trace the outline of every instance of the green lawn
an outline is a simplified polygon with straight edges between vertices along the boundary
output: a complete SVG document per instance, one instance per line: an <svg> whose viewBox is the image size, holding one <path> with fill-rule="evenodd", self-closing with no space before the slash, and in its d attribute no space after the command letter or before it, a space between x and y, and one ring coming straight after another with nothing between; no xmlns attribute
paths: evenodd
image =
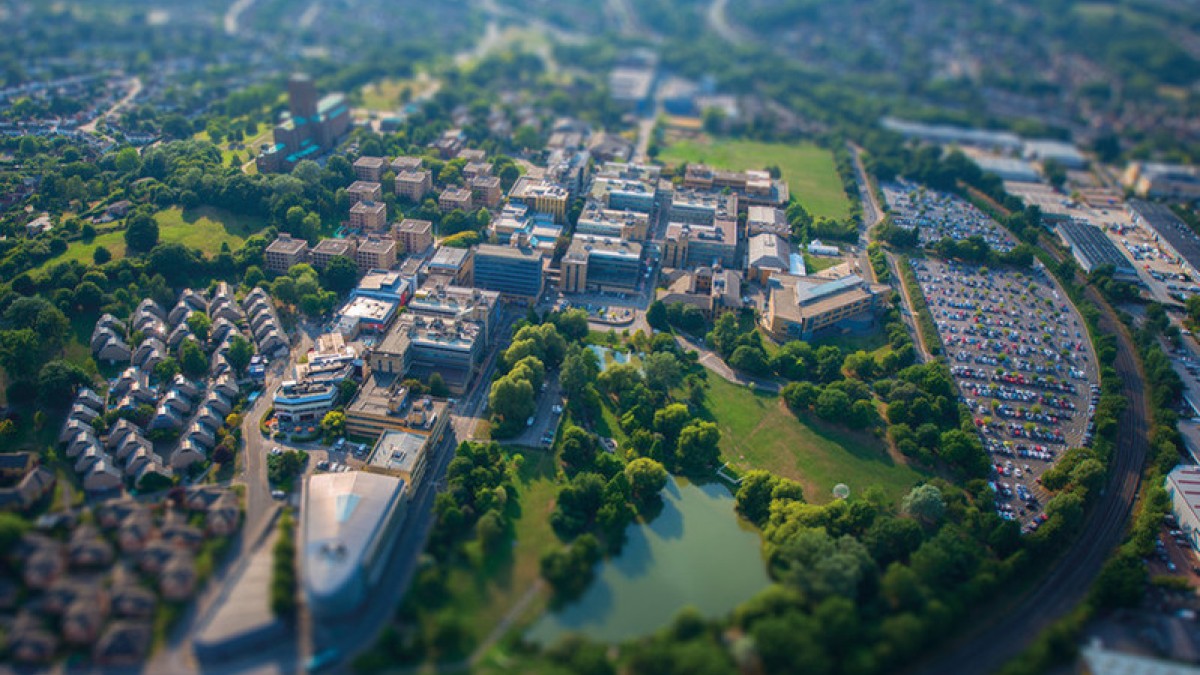
<svg viewBox="0 0 1200 675"><path fill-rule="evenodd" d="M696 141L681 141L664 148L658 157L658 161L670 164L701 162L723 169L736 171L752 169L763 169L771 164L779 167L792 195L813 215L845 219L849 214L849 203L842 187L831 152L815 145L803 143L797 144L767 143L749 141L717 140L708 142Z"/></svg>
<svg viewBox="0 0 1200 675"><path fill-rule="evenodd" d="M198 249L211 256L219 252L222 243L228 243L231 249L235 250L243 244L246 238L264 226L260 220L233 215L220 209L205 207L185 211L175 207L160 212L155 216L160 228L160 243L179 243ZM79 241L72 242L65 253L46 262L42 266L74 260L87 264L91 264L95 250L101 246L105 246L116 259L126 254L123 228L115 231L99 235L89 242Z"/></svg>
<svg viewBox="0 0 1200 675"><path fill-rule="evenodd" d="M802 482L808 502L825 503L832 499L831 489L838 483L846 483L855 495L873 485L879 485L896 503L922 477L921 473L892 459L882 442L867 435L800 421L783 405L778 396L754 392L710 374L708 378L708 408L721 430L722 459L741 470L762 469Z"/></svg>
<svg viewBox="0 0 1200 675"><path fill-rule="evenodd" d="M450 593L446 603L439 611L449 613L459 618L471 636L473 646L483 640L510 610L534 585L540 577L540 556L559 541L548 523L558 489L554 481L556 469L552 454L527 448L517 484L519 514L515 522L515 539L511 554L492 557L471 569L461 565L450 572L446 586ZM545 597L539 597L527 608L524 619L538 615L545 606ZM474 549L471 555L479 555Z"/></svg>
<svg viewBox="0 0 1200 675"><path fill-rule="evenodd" d="M423 79L411 78L402 79L389 78L368 84L361 89L363 108L374 111L394 111L400 109L407 103L420 95L430 88L436 86L436 81L428 78Z"/></svg>
<svg viewBox="0 0 1200 675"><path fill-rule="evenodd" d="M805 252L803 256L807 273L814 274L845 262L845 260L841 258L825 257L815 256Z"/></svg>

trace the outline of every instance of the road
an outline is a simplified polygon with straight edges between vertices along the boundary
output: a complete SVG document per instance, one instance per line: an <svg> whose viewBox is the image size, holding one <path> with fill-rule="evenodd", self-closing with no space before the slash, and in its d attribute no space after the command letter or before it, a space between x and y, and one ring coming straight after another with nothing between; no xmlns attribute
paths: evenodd
<svg viewBox="0 0 1200 675"><path fill-rule="evenodd" d="M779 381L767 378L756 378L741 374L728 366L720 356L706 347L681 334L677 334L675 338L678 345L683 349L698 352L698 362L713 373L732 383L758 389L772 393L779 393L783 387Z"/></svg>
<svg viewBox="0 0 1200 675"><path fill-rule="evenodd" d="M223 19L224 29L227 35L233 36L238 34L240 27L240 18L242 14L254 4L255 0L236 0L227 11Z"/></svg>
<svg viewBox="0 0 1200 675"><path fill-rule="evenodd" d="M729 22L727 14L728 0L713 0L709 7L707 14L707 20L709 27L723 39L738 47L751 39L743 33L740 28L736 27Z"/></svg>
<svg viewBox="0 0 1200 675"><path fill-rule="evenodd" d="M1148 451L1149 418L1142 376L1130 336L1095 289L1089 287L1086 292L1090 300L1103 310L1099 324L1100 334L1115 334L1119 340L1115 366L1128 406L1120 417L1108 485L1086 517L1082 526L1050 571L1030 590L1015 597L1000 598L989 607L973 608L972 616L977 618L968 632L910 671L922 675L939 675L945 673L968 675L991 673L1019 654L1055 621L1063 617L1085 599L1103 564L1122 539L1139 488L1142 466Z"/></svg>
<svg viewBox="0 0 1200 675"><path fill-rule="evenodd" d="M100 121L106 119L110 116L116 115L119 111L130 103L139 95L143 88L143 83L139 77L134 76L128 79L129 87L129 91L119 100L115 103L107 110L79 128L80 132L89 134L95 132ZM105 135L105 138L112 142L111 138Z"/></svg>

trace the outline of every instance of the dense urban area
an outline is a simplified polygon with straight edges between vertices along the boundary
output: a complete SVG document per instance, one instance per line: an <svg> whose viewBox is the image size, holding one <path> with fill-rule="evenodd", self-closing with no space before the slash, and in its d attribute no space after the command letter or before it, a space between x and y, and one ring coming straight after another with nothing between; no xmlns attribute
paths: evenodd
<svg viewBox="0 0 1200 675"><path fill-rule="evenodd" d="M0 665L15 672L449 672L558 674L1200 673L1200 234L1200 10L1173 0L930 2L926 0L477 0L426 4L406 0L0 0L0 235Z"/></svg>

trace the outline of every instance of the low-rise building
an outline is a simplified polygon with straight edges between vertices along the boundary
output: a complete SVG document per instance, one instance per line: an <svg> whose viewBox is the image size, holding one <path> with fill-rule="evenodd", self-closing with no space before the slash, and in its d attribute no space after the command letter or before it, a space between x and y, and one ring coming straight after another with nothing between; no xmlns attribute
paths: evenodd
<svg viewBox="0 0 1200 675"><path fill-rule="evenodd" d="M391 165L392 171L398 175L406 171L413 171L420 170L423 166L423 158L419 156L399 156L392 160Z"/></svg>
<svg viewBox="0 0 1200 675"><path fill-rule="evenodd" d="M685 188L703 191L721 191L727 189L742 198L744 206L752 205L779 206L786 205L790 196L787 184L780 180L773 179L767 171L753 170L738 172L719 170L703 164L689 164L685 173L683 184Z"/></svg>
<svg viewBox="0 0 1200 675"><path fill-rule="evenodd" d="M611 238L577 234L561 261L562 279L562 290L567 293L604 292L630 292L636 290L642 275L642 246L638 243Z"/></svg>
<svg viewBox="0 0 1200 675"><path fill-rule="evenodd" d="M448 277L457 285L472 285L474 265L474 250L444 246L437 250L433 256L426 264L426 270L430 276Z"/></svg>
<svg viewBox="0 0 1200 675"><path fill-rule="evenodd" d="M499 315L496 309L500 296L498 292L442 283L431 278L414 293L408 304L409 312L433 318L437 317L457 321L474 322L483 328L482 339L487 344L490 340Z"/></svg>
<svg viewBox="0 0 1200 675"><path fill-rule="evenodd" d="M347 189L347 194L351 200L351 204L356 204L362 202L383 202L382 185L377 182L373 182L358 180L351 184Z"/></svg>
<svg viewBox="0 0 1200 675"><path fill-rule="evenodd" d="M1192 465L1179 465L1172 470L1165 481L1165 488L1171 500L1171 507L1178 524L1178 529L1182 531L1193 549L1200 552L1200 466Z"/></svg>
<svg viewBox="0 0 1200 675"><path fill-rule="evenodd" d="M336 331L347 339L353 340L363 333L380 334L388 328L396 317L399 305L394 301L359 295L348 300L339 311L336 321Z"/></svg>
<svg viewBox="0 0 1200 675"><path fill-rule="evenodd" d="M565 223L570 199L569 191L563 186L541 179L534 179L527 176L521 176L513 186L509 194L509 200L525 204L534 211L549 214L554 218L555 222L560 224Z"/></svg>
<svg viewBox="0 0 1200 675"><path fill-rule="evenodd" d="M353 164L353 169L357 180L362 181L380 183L383 173L388 168L388 162L384 157L362 156L355 160Z"/></svg>
<svg viewBox="0 0 1200 675"><path fill-rule="evenodd" d="M370 470L395 476L405 481L414 491L422 485L428 464L428 459L433 450L430 436L403 430L387 430L381 434L367 461Z"/></svg>
<svg viewBox="0 0 1200 675"><path fill-rule="evenodd" d="M308 257L308 246L305 240L292 237L289 233L281 233L265 250L264 254L266 268L270 271L282 274L287 272L294 265L306 262Z"/></svg>
<svg viewBox="0 0 1200 675"><path fill-rule="evenodd" d="M398 271L373 269L366 273L357 286L351 293L352 297L366 297L389 301L401 306L407 303L409 298L412 294L411 280Z"/></svg>
<svg viewBox="0 0 1200 675"><path fill-rule="evenodd" d="M874 327L875 312L880 306L887 287L871 285L858 276L852 274L835 280L829 280L788 275L774 275L769 282L767 309L762 318L763 327L774 339L782 341L793 339L807 340L821 333L839 329L858 332Z"/></svg>
<svg viewBox="0 0 1200 675"><path fill-rule="evenodd" d="M420 170L408 170L398 173L395 180L396 196L414 203L420 203L432 190L432 177L430 171Z"/></svg>
<svg viewBox="0 0 1200 675"><path fill-rule="evenodd" d="M483 175L470 179L470 188L472 196L472 203L491 209L499 207L503 199L500 180L497 176Z"/></svg>
<svg viewBox="0 0 1200 675"><path fill-rule="evenodd" d="M301 521L300 571L308 607L319 617L346 616L363 607L373 590L382 582L392 549L406 519L409 488L404 480L395 476L363 471L313 474L305 480Z"/></svg>
<svg viewBox="0 0 1200 675"><path fill-rule="evenodd" d="M791 226L784 211L773 206L748 206L747 213L747 224L748 236L752 237L757 234L768 233L786 237L791 234Z"/></svg>
<svg viewBox="0 0 1200 675"><path fill-rule="evenodd" d="M524 300L535 299L540 296L543 289L544 280L542 256L535 250L528 248L482 244L475 249L474 262L474 285L479 288L496 291L507 297Z"/></svg>
<svg viewBox="0 0 1200 675"><path fill-rule="evenodd" d="M432 232L432 224L429 220L405 219L393 227L393 236L397 242L401 252L408 254L420 254L428 250L434 243L434 238Z"/></svg>
<svg viewBox="0 0 1200 675"><path fill-rule="evenodd" d="M737 253L737 221L732 219L719 219L707 225L682 222L672 222L668 225L663 246L663 266L671 268L693 268L703 266L721 266L727 269L735 269L741 266Z"/></svg>
<svg viewBox="0 0 1200 675"><path fill-rule="evenodd" d="M351 207L349 213L349 228L368 233L376 233L385 230L387 226L387 207L383 202L361 201Z"/></svg>
<svg viewBox="0 0 1200 675"><path fill-rule="evenodd" d="M1157 163L1146 163L1136 162L1130 164L1123 176L1123 183L1140 196L1150 198L1166 198L1191 200L1200 199L1200 170L1192 166Z"/></svg>
<svg viewBox="0 0 1200 675"><path fill-rule="evenodd" d="M744 306L741 297L742 276L738 271L702 266L693 271L676 273L666 289L658 292L658 299L666 305L680 303L693 306L699 309L708 321L728 312L737 312Z"/></svg>
<svg viewBox="0 0 1200 675"><path fill-rule="evenodd" d="M1103 231L1089 223L1073 220L1069 220L1059 224L1056 229L1062 242L1071 252L1076 261L1084 271L1089 273L1100 265L1112 265L1114 270L1114 278L1122 281L1139 282L1137 271L1133 263L1112 241Z"/></svg>
<svg viewBox="0 0 1200 675"><path fill-rule="evenodd" d="M820 239L814 239L809 244L807 248L808 253L818 256L832 257L836 257L841 255L840 249L836 246L824 244Z"/></svg>
<svg viewBox="0 0 1200 675"><path fill-rule="evenodd" d="M580 215L575 230L576 235L590 235L637 241L646 239L649 225L649 214L638 211L609 209L594 201L588 201Z"/></svg>
<svg viewBox="0 0 1200 675"><path fill-rule="evenodd" d="M449 410L446 401L427 397L414 397L401 383L405 376L403 372L386 372L372 368L362 383L355 400L346 408L346 429L348 434L373 438L388 430L403 430L429 436L434 446L440 441L449 421ZM375 359L375 349L369 357Z"/></svg>
<svg viewBox="0 0 1200 675"><path fill-rule="evenodd" d="M351 260L356 260L357 242L352 239L326 238L320 240L311 251L309 257L310 263L316 270L323 270L334 257L345 257Z"/></svg>
<svg viewBox="0 0 1200 675"><path fill-rule="evenodd" d="M444 213L456 210L469 211L473 210L472 192L470 189L458 187L450 187L445 190L439 195L438 204L439 210Z"/></svg>
<svg viewBox="0 0 1200 675"><path fill-rule="evenodd" d="M281 383L273 396L273 402L276 418L282 423L295 425L306 424L315 425L320 423L326 413L333 409L337 399L338 391L337 387L331 384L322 382L306 382L289 380Z"/></svg>
<svg viewBox="0 0 1200 675"><path fill-rule="evenodd" d="M790 248L785 240L777 234L767 233L761 233L750 237L748 247L747 278L765 285L773 274L780 274L789 272Z"/></svg>
<svg viewBox="0 0 1200 675"><path fill-rule="evenodd" d="M396 243L394 239L371 236L359 242L355 256L355 260L360 270L364 272L374 269L388 270L395 266L397 258L396 251Z"/></svg>

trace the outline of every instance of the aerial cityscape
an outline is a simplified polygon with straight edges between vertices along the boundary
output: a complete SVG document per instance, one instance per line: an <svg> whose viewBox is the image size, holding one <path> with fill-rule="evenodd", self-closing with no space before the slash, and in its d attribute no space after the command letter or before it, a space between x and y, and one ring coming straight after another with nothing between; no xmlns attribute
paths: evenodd
<svg viewBox="0 0 1200 675"><path fill-rule="evenodd" d="M1200 7L1177 0L848 0L57 0L0 1L0 237L0 672L313 673L984 675L1200 675L1200 64Z"/></svg>

